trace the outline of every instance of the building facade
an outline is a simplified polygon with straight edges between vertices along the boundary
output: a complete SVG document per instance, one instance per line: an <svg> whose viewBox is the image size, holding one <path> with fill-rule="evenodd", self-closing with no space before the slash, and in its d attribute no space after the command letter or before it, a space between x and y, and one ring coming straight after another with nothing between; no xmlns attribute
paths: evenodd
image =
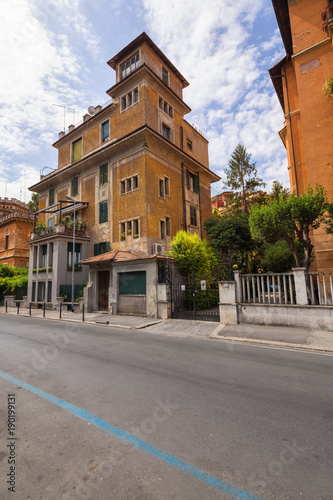
<svg viewBox="0 0 333 500"><path fill-rule="evenodd" d="M202 133L183 118L191 110L183 100L183 89L188 85L187 81L147 35L143 33L107 63L116 73L116 83L106 93L112 99L102 106L90 106L81 123L70 126L67 132L61 132L53 146L58 149L58 168L29 189L40 194L40 212L37 217L53 232L31 240L31 254L41 252L40 246L52 241L56 249L61 219L60 208L71 215L73 211L73 203L66 200L69 195L74 202L79 222L83 221L86 227L81 246L77 248L78 257L73 258L76 266L86 257L100 257L105 268L105 254L110 253L108 271L103 268L103 275L98 270L99 258L83 263L78 267L91 268L89 282L94 284L94 308L102 302L99 297L107 287L110 296L111 267L116 264L111 256L114 250L130 252L135 262L137 256L145 257L165 254L172 238L180 228L202 235L202 223L211 213L210 184L220 179L209 169L208 144ZM54 276L52 297L59 294L60 277ZM67 243L67 255L71 254L70 237L64 230L62 236ZM87 271L80 270L81 276L74 279L78 282ZM113 309L117 310L117 297ZM143 280L141 273L137 280Z"/></svg>
<svg viewBox="0 0 333 500"><path fill-rule="evenodd" d="M29 257L29 244L30 234L33 228L33 216L29 211L28 206L24 203L16 199L0 198L0 264L8 264L17 267L28 267Z"/></svg>
<svg viewBox="0 0 333 500"><path fill-rule="evenodd" d="M291 2L287 0L272 0L273 5L287 55L269 70L270 75L285 116L285 126L279 133L287 151L288 165L291 190L300 196L309 184L314 187L318 184L323 185L327 191L329 200L333 201L333 152L332 133L333 97L328 101L323 89L328 79L333 77L333 49L332 45L333 11L331 0L300 0ZM312 240L315 246L315 256L314 269L320 271L333 270L333 237L325 234L323 228L313 232Z"/></svg>

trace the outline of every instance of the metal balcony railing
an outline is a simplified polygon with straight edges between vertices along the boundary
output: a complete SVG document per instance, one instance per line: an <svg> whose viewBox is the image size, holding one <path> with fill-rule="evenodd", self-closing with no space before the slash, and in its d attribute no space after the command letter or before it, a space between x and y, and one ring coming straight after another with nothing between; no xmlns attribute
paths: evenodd
<svg viewBox="0 0 333 500"><path fill-rule="evenodd" d="M323 31L327 31L328 27L328 23L331 21L333 21L333 3L332 3L328 5L324 12L322 12L321 17L321 18L323 22Z"/></svg>

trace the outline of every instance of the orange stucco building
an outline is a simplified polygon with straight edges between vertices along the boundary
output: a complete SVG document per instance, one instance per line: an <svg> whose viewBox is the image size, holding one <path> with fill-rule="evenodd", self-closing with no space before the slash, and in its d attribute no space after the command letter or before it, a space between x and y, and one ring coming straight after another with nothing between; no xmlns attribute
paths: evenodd
<svg viewBox="0 0 333 500"><path fill-rule="evenodd" d="M26 204L16 199L0 198L0 263L7 264L17 267L28 267L29 259L29 245L28 243L33 226L33 217Z"/></svg>
<svg viewBox="0 0 333 500"><path fill-rule="evenodd" d="M65 200L68 195L77 202L76 213L86 224L86 237L77 253L80 257L102 257L87 261L85 268L89 265L89 280L95 284L96 292L95 296L101 296L111 285L110 263L115 251L132 252L143 257L159 254L164 255L173 236L181 229L202 235L203 221L211 215L210 184L220 179L209 167L208 152L208 142L202 133L186 121L184 116L191 111L183 99L183 89L189 85L180 72L146 34L143 33L107 62L116 73L116 84L106 91L110 99L104 106L90 106L81 123L69 127L68 131L60 132L58 140L52 145L58 150L58 169L42 178L30 189L39 193L39 207L40 211ZM38 214L39 220L45 222L49 229L49 233L31 240L31 252L35 254L35 262L40 262L41 246L49 253L48 245L52 243L55 257L57 252L59 234L56 229L61 215L56 209ZM56 277L56 264L53 258L52 270L40 276L38 271L30 276L34 289L38 291L39 281L51 282L43 290L49 286L55 288L48 296L54 298L59 292L59 273ZM109 265L102 273L96 267ZM109 252L109 262L101 255ZM70 277L64 276L60 279L70 281ZM40 297L46 294L41 290ZM95 308L99 307L97 298Z"/></svg>
<svg viewBox="0 0 333 500"><path fill-rule="evenodd" d="M272 0L273 5L287 55L269 70L270 75L285 116L285 126L280 132L280 136L286 148L291 190L300 196L309 184L314 187L318 184L323 185L327 191L329 200L333 201L333 144L332 140L333 122L333 99L327 100L323 88L328 78L333 77L333 51L332 42L333 8L329 8L330 0L300 0L296 1L280 0ZM320 229L314 232L312 239L315 246L315 260L313 268L322 271L333 270L333 237L325 234L324 230Z"/></svg>

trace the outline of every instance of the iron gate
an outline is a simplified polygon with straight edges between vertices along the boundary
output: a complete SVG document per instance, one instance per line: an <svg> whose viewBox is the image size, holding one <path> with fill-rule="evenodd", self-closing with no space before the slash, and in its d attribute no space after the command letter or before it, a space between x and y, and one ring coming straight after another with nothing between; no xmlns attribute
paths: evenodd
<svg viewBox="0 0 333 500"><path fill-rule="evenodd" d="M219 307L219 293L218 282L206 281L204 287L202 287L201 280L195 277L191 279L192 278L179 277L171 282L172 302L172 318L214 321L220 322Z"/></svg>

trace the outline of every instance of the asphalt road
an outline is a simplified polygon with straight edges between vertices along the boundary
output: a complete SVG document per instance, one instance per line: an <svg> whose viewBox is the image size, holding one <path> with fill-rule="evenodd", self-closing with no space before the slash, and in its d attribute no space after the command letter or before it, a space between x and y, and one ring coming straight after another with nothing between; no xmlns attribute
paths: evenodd
<svg viewBox="0 0 333 500"><path fill-rule="evenodd" d="M86 498L106 500L217 499L276 499L333 500L333 426L332 355L226 343L219 341L152 335L142 330L133 332L105 327L0 315L0 499L80 499ZM15 401L15 435L8 435L8 394L13 394ZM9 457L16 459L12 475L15 492L8 491Z"/></svg>

